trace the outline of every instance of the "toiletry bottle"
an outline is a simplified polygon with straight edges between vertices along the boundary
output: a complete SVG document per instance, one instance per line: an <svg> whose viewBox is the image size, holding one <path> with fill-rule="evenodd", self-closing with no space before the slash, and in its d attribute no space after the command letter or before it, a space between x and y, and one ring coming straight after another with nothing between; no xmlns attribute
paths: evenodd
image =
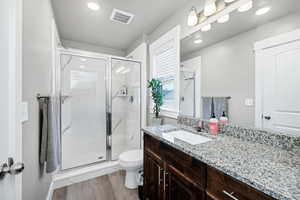
<svg viewBox="0 0 300 200"><path fill-rule="evenodd" d="M215 115L214 110L214 100L212 97L211 110L211 117L208 124L209 126L209 133L215 135L218 133L218 128L219 130L218 123L219 122Z"/></svg>
<svg viewBox="0 0 300 200"><path fill-rule="evenodd" d="M227 124L228 122L228 118L225 113L225 111L223 111L223 113L221 117L220 118L220 123L223 124Z"/></svg>
<svg viewBox="0 0 300 200"><path fill-rule="evenodd" d="M215 114L213 113L210 120L209 121L208 126L209 124L209 133L215 135L218 133L218 128L219 130L218 123L219 121L218 120L215 116Z"/></svg>

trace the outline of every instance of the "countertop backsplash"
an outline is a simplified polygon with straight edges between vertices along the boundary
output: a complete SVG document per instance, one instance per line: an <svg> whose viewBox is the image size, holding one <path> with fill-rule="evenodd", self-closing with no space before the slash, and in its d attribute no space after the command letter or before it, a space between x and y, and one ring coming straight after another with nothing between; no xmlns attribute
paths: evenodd
<svg viewBox="0 0 300 200"><path fill-rule="evenodd" d="M219 125L219 134L222 134L233 137L248 141L255 142L262 144L270 145L276 147L286 150L291 150L300 152L300 137L286 134L282 133L278 133L271 131L262 130L254 128L249 128L231 124L224 125ZM185 116L178 116L177 123L180 127L188 129L193 129L200 123L201 119ZM204 132L208 132L208 121L203 121L203 125L202 130Z"/></svg>

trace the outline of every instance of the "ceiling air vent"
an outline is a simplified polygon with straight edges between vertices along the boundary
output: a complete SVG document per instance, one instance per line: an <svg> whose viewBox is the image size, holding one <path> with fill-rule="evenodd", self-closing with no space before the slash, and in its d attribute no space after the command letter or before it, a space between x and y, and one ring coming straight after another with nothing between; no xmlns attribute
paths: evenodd
<svg viewBox="0 0 300 200"><path fill-rule="evenodd" d="M134 17L134 15L130 13L126 12L116 9L113 10L110 20L111 19L113 21L118 22L124 24L130 24L132 20Z"/></svg>

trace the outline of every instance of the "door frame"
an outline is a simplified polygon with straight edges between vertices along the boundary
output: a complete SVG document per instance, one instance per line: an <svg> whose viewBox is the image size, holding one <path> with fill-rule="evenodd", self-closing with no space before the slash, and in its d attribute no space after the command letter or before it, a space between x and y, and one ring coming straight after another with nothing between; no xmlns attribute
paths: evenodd
<svg viewBox="0 0 300 200"><path fill-rule="evenodd" d="M7 97L9 101L9 132L8 130L9 138L9 157L13 158L15 162L22 162L22 34L23 14L22 10L23 6L22 0L6 0L9 7L9 15L8 17L10 22L9 31L10 36L9 39L9 65L5 67L9 67L8 81L9 93ZM12 189L15 194L15 200L22 200L22 174L21 174L14 177L15 181ZM26 165L25 168L26 171Z"/></svg>
<svg viewBox="0 0 300 200"><path fill-rule="evenodd" d="M258 128L263 128L263 123L262 114L264 109L263 108L263 79L264 79L262 66L264 61L263 60L264 50L268 49L293 42L300 41L300 29L298 29L293 31L281 34L264 40L258 41L254 43L255 61L255 115L255 127Z"/></svg>

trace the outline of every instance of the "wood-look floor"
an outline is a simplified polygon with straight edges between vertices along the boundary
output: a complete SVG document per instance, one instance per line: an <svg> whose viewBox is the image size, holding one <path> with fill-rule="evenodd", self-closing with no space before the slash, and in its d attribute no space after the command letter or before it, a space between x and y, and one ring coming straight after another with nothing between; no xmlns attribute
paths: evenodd
<svg viewBox="0 0 300 200"><path fill-rule="evenodd" d="M138 194L137 190L132 190L126 189L124 185L125 173L124 171L120 171L112 174L103 176L83 182L74 184L63 188L55 189L53 196L53 200L138 200Z"/></svg>

